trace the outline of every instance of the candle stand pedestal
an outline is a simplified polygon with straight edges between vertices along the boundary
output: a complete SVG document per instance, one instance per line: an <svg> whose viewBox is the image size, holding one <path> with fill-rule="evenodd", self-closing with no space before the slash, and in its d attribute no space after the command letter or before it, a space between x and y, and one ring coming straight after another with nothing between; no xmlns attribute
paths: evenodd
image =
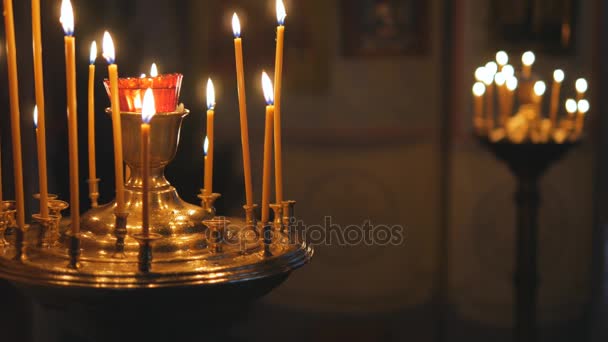
<svg viewBox="0 0 608 342"><path fill-rule="evenodd" d="M485 137L476 136L477 140L499 160L505 163L516 179L517 187L514 200L516 205L516 253L514 283L514 326L514 340L518 342L534 342L538 340L537 308L539 280L538 265L538 235L539 225L538 221L541 198L539 188L539 181L547 169L557 162L571 149L579 144L576 142L535 144L530 142L518 144L506 141L492 142Z"/></svg>

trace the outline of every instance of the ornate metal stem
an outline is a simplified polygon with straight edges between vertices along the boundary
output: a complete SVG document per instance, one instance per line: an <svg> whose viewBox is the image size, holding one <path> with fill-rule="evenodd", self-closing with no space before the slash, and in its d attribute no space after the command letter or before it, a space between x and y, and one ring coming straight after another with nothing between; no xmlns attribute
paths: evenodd
<svg viewBox="0 0 608 342"><path fill-rule="evenodd" d="M116 239L115 253L114 253L113 257L119 259L125 259L125 239L128 233L127 228L127 219L130 213L121 213L115 212L115 224L114 235Z"/></svg>

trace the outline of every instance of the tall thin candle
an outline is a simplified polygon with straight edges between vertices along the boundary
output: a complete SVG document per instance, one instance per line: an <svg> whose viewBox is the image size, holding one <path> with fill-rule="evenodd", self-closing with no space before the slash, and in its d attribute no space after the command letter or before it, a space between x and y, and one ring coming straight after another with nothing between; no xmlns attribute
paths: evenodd
<svg viewBox="0 0 608 342"><path fill-rule="evenodd" d="M32 0L31 4L32 18L33 50L34 71L35 81L35 93L38 112L37 126L36 130L37 134L37 149L39 172L40 214L42 218L48 218L49 213L48 204L48 189L46 161L46 136L45 113L45 104L43 74L42 41L41 37L40 8L40 0Z"/></svg>
<svg viewBox="0 0 608 342"><path fill-rule="evenodd" d="M552 87L550 107L550 120L553 127L555 127L557 123L557 116L559 104L561 85L564 79L565 75L563 71L559 69L554 71L554 81Z"/></svg>
<svg viewBox="0 0 608 342"><path fill-rule="evenodd" d="M149 236L149 222L150 218L149 209L149 189L150 175L149 177L150 167L150 122L156 113L154 98L152 89L148 88L145 93L143 101L142 114L141 135L142 157L142 179L143 197L142 210L142 230L145 237Z"/></svg>
<svg viewBox="0 0 608 342"><path fill-rule="evenodd" d="M69 162L70 186L71 226L71 230L72 236L77 236L80 230L79 181L78 140L76 78L75 57L74 20L72 6L70 0L63 0L61 8L61 20L65 34L64 40L65 44L66 75L67 91L68 113Z"/></svg>
<svg viewBox="0 0 608 342"><path fill-rule="evenodd" d="M125 213L124 184L123 154L122 145L122 138L121 119L119 98L118 89L118 68L115 62L115 48L110 34L106 30L103 40L103 55L109 64L108 68L110 84L111 104L113 130L114 148L115 170L116 196L116 213Z"/></svg>
<svg viewBox="0 0 608 342"><path fill-rule="evenodd" d="M88 92L88 152L89 160L88 158L89 166L89 197L91 198L92 206L97 208L98 189L98 185L96 173L96 160L95 127L95 62L98 54L96 41L93 41L91 45L90 56Z"/></svg>
<svg viewBox="0 0 608 342"><path fill-rule="evenodd" d="M9 86L11 125L13 152L13 159L14 177L17 225L23 231L25 227L25 212L23 184L22 153L20 122L19 93L16 46L15 37L14 22L13 5L12 0L4 0L4 7L6 46Z"/></svg>
<svg viewBox="0 0 608 342"><path fill-rule="evenodd" d="M211 195L213 192L213 171L214 149L214 120L215 112L214 114L215 104L215 92L212 80L209 78L207 86L207 128L208 148L206 153L205 164L205 174L204 185L205 195Z"/></svg>
<svg viewBox="0 0 608 342"><path fill-rule="evenodd" d="M266 109L265 128L264 149L263 172L262 201L261 214L262 224L268 223L269 219L270 203L271 181L272 153L273 137L272 133L274 120L275 111L272 84L272 82L266 73L264 72L262 76L262 83L264 92L264 96L267 104Z"/></svg>
<svg viewBox="0 0 608 342"><path fill-rule="evenodd" d="M234 13L232 22L234 37L235 55L239 105L241 132L241 138L243 158L244 175L246 199L247 206L253 206L253 197L252 180L248 125L247 102L246 97L243 55L241 32L241 27L239 19L236 13Z"/></svg>
<svg viewBox="0 0 608 342"><path fill-rule="evenodd" d="M284 4L282 0L276 0L276 11L278 24L277 31L275 68L274 101L274 137L275 159L275 180L276 202L280 205L283 201L283 183L282 160L282 148L281 101L283 59L284 41L286 12Z"/></svg>

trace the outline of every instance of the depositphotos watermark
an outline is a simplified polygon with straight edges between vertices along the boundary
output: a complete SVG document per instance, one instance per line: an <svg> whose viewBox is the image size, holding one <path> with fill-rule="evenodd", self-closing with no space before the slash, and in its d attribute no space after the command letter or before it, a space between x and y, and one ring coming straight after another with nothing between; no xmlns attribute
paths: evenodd
<svg viewBox="0 0 608 342"><path fill-rule="evenodd" d="M404 227L400 225L374 224L371 220L367 220L359 225L352 224L344 226L334 223L332 216L325 216L322 224L307 225L301 220L293 220L290 225L289 234L290 238L286 238L288 235L278 233L271 229L261 233L251 227L247 228L243 228L237 231L230 224L223 229L228 234L223 234L223 242L229 244L238 244L241 238L245 238L249 242L265 240L275 243L296 244L303 239L309 244L314 245L341 246L341 247L354 246L398 246L404 244L406 232Z"/></svg>

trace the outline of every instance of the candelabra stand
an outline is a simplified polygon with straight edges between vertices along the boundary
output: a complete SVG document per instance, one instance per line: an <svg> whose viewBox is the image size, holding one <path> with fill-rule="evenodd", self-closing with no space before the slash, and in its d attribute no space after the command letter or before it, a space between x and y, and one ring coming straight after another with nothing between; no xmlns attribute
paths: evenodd
<svg viewBox="0 0 608 342"><path fill-rule="evenodd" d="M0 277L9 280L43 307L45 320L52 320L56 317L67 317L65 321L53 325L69 330L81 340L86 340L89 331L95 331L95 340L157 340L162 335L150 327L166 326L171 322L175 331L168 340L184 340L192 336L203 336L207 339L218 329L240 315L244 305L267 293L286 279L291 272L307 263L312 258L313 250L303 239L290 240L284 227L293 221L293 202L285 203L286 213L278 204L272 237L262 236L263 228L257 224L254 213L255 205L245 207L245 217L216 217L214 203L220 194L201 195L202 205L198 206L182 201L174 187L165 179L163 170L172 160L177 150L182 120L188 113L187 109L170 113L157 113L151 122L150 234L142 235L141 208L143 200L139 139L140 113L121 113L124 157L132 172L125 185L125 213L117 212L117 205L113 202L93 208L81 217L81 231L73 234L67 220L61 220L61 211L67 208L68 204L56 199L49 200L50 217L46 220L37 215L32 226L17 228L14 219L14 202L4 201L0 213L0 234L5 230L6 244L0 244Z"/></svg>
<svg viewBox="0 0 608 342"><path fill-rule="evenodd" d="M514 200L516 205L516 257L514 281L515 308L514 312L515 330L514 339L519 342L532 342L537 341L538 334L537 315L537 294L539 285L538 266L538 220L541 201L539 186L539 181L546 170L562 158L567 152L579 143L571 142L558 143L552 142L539 144L528 142L519 144L504 140L497 142L492 142L486 137L476 136L480 143L491 152L499 160L505 163L516 179L517 187Z"/></svg>

